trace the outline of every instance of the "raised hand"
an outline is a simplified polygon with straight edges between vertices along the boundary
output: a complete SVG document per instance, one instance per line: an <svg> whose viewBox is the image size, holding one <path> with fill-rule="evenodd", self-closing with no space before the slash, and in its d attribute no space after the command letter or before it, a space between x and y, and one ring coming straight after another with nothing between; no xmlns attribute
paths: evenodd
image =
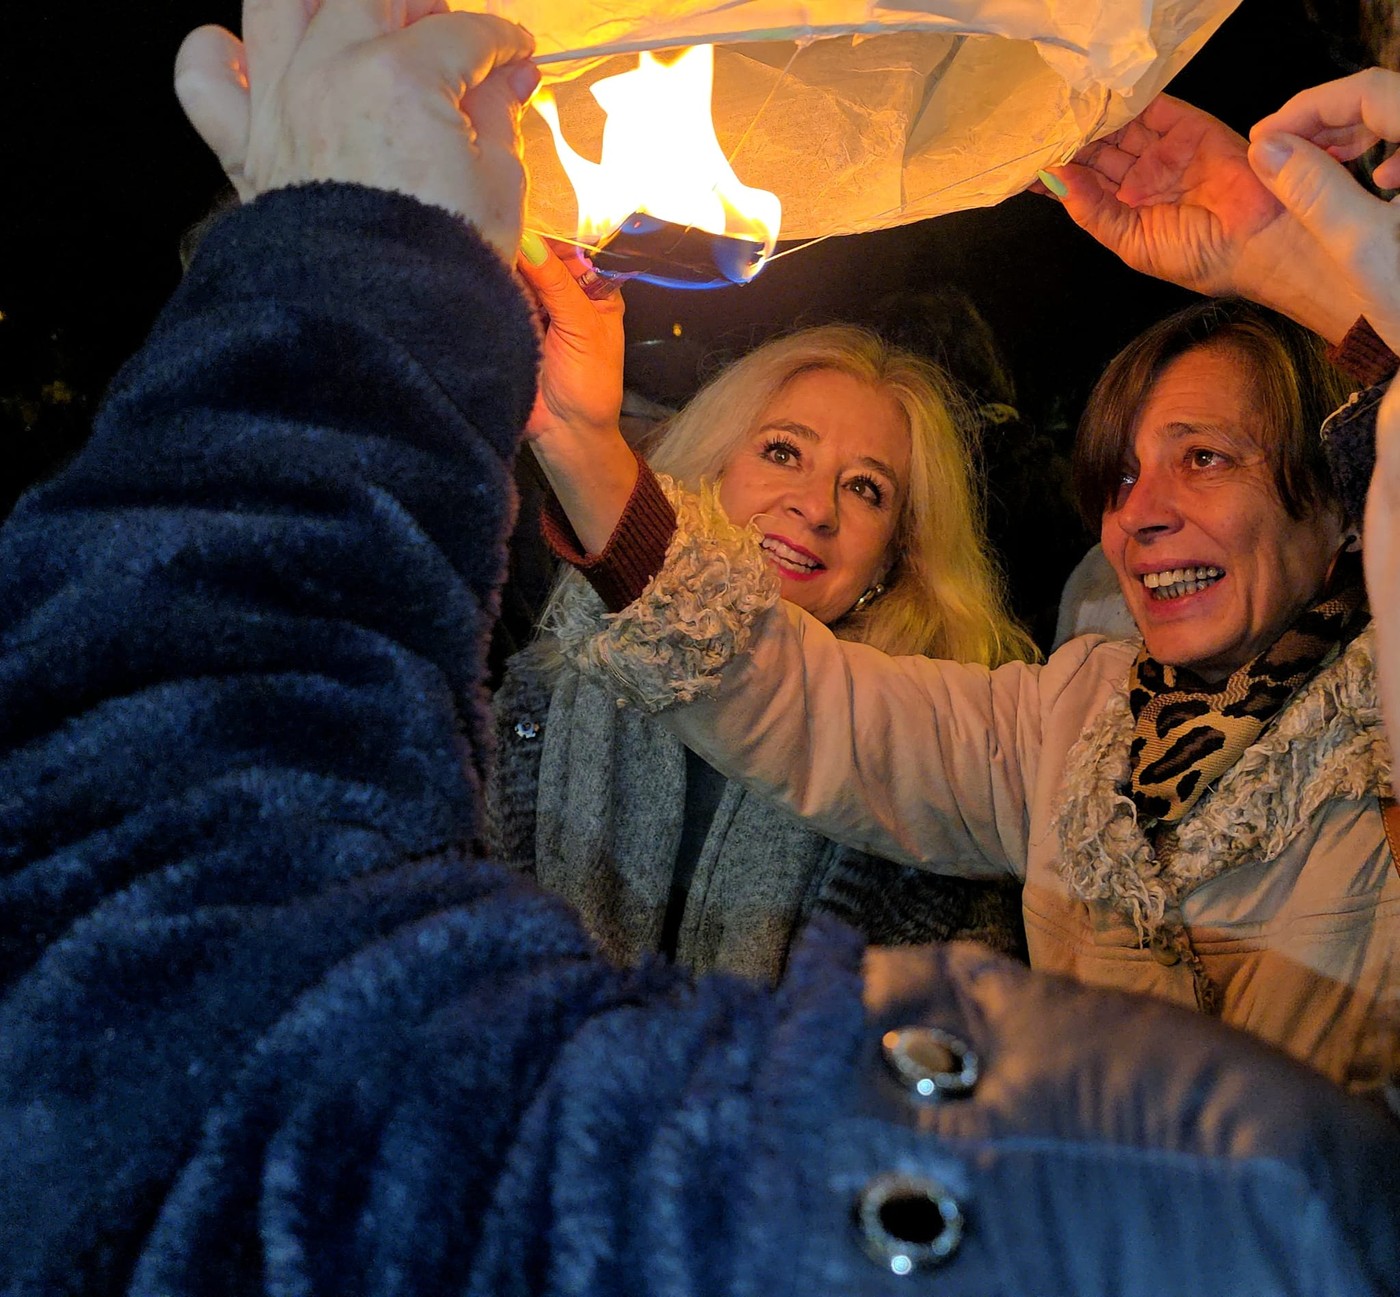
<svg viewBox="0 0 1400 1297"><path fill-rule="evenodd" d="M1400 351L1400 208L1365 191L1342 166L1380 140L1400 140L1400 74L1375 68L1301 93L1252 129L1249 158L1262 182L1331 255L1339 276L1359 299L1366 318L1393 350ZM1393 746L1400 733L1400 387L1394 384L1380 407L1377 428L1377 458L1364 518L1364 562L1377 635L1377 659L1384 713ZM1381 187L1400 186L1400 160L1393 156L1376 169L1374 178Z"/></svg>
<svg viewBox="0 0 1400 1297"><path fill-rule="evenodd" d="M1400 208L1365 191L1342 166L1380 140L1400 140L1400 73L1372 69L1301 93L1252 129L1249 159L1260 181L1289 213L1328 253L1339 275L1367 318L1392 349L1400 352ZM1375 182L1382 187L1400 186L1400 158L1392 157L1375 170Z"/></svg>
<svg viewBox="0 0 1400 1297"><path fill-rule="evenodd" d="M1365 510L1363 555L1367 586L1376 626L1377 641L1376 658L1381 689L1383 714L1392 749L1400 742L1400 384L1393 383L1381 406L1377 426L1377 459Z"/></svg>
<svg viewBox="0 0 1400 1297"><path fill-rule="evenodd" d="M1215 118L1165 94L1152 101L1139 117L1111 136L1089 146L1055 173L1067 189L1062 202L1076 223L1135 269L1207 295L1239 294L1278 309L1336 342L1360 313L1345 293L1337 293L1328 255L1257 178L1249 164L1246 141Z"/></svg>
<svg viewBox="0 0 1400 1297"><path fill-rule="evenodd" d="M511 263L519 241L525 182L517 131L520 109L537 82L529 33L502 18L446 11L446 0L319 0L244 0L242 41L219 27L202 27L185 39L176 61L176 92L186 113L245 201L269 189L320 180L344 181L402 192L455 212L471 223Z"/></svg>
<svg viewBox="0 0 1400 1297"><path fill-rule="evenodd" d="M566 263L535 236L527 236L517 267L535 296L545 322L539 388L525 435L586 550L596 553L604 548L636 482L637 462L618 429L623 392L623 302L616 292L594 301L575 282L587 265L574 256Z"/></svg>
<svg viewBox="0 0 1400 1297"><path fill-rule="evenodd" d="M539 393L525 434L528 440L546 439L555 434L617 433L623 394L623 301L616 291L597 299L586 296L575 280L588 266L572 250L560 249L570 258L567 262L540 239L529 237L518 261L518 269L535 297L547 326L543 337Z"/></svg>

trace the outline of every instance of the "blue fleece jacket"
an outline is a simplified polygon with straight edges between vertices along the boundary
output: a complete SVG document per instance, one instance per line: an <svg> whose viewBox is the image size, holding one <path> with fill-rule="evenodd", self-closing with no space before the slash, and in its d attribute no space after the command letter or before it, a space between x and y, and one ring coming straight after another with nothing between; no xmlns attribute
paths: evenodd
<svg viewBox="0 0 1400 1297"><path fill-rule="evenodd" d="M1399 1140L1384 1120L1268 1051L1168 1009L1075 989L973 951L927 952L917 978L875 978L863 1007L860 944L839 924L817 924L776 994L721 977L694 985L659 964L624 972L599 959L565 906L476 856L488 720L479 680L513 506L508 465L534 393L535 334L522 297L491 251L455 219L396 195L327 184L271 194L219 222L145 347L117 378L86 449L63 475L24 499L0 539L0 1294L905 1292L934 1181L962 1205L964 1234L938 1279L942 1293L1142 1292L1220 1292L1384 1292L1400 1268ZM969 1098L928 1105L881 1062L883 1029L931 1015L976 1048L983 1073ZM890 1171L916 1186L905 1213L852 1223Z"/></svg>

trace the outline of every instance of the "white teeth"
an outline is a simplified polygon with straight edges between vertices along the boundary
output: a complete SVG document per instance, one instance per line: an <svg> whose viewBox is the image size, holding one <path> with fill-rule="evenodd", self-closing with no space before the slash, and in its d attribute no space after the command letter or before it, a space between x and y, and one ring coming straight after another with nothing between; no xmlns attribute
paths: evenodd
<svg viewBox="0 0 1400 1297"><path fill-rule="evenodd" d="M1224 576L1224 570L1211 565L1169 569L1144 574L1141 579L1145 587L1151 591L1155 599L1172 599L1197 592L1207 587Z"/></svg>
<svg viewBox="0 0 1400 1297"><path fill-rule="evenodd" d="M764 537L761 542L761 547L778 559L786 566L806 570L815 570L824 565L796 551L782 542L771 537Z"/></svg>

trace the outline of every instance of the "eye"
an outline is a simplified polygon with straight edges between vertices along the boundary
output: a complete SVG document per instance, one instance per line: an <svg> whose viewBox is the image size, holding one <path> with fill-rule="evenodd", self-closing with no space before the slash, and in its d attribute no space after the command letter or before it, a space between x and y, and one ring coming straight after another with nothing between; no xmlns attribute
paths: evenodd
<svg viewBox="0 0 1400 1297"><path fill-rule="evenodd" d="M801 457L799 449L794 442L782 437L774 437L765 442L760 452L761 457L777 465L784 466L797 463Z"/></svg>
<svg viewBox="0 0 1400 1297"><path fill-rule="evenodd" d="M872 476L863 474L847 480L847 489L877 508L883 507L886 500L886 489L882 483Z"/></svg>
<svg viewBox="0 0 1400 1297"><path fill-rule="evenodd" d="M1137 470L1122 469L1118 474L1112 498L1111 508L1116 509L1121 508L1126 501L1137 480Z"/></svg>
<svg viewBox="0 0 1400 1297"><path fill-rule="evenodd" d="M1202 470L1225 466L1229 464L1229 458L1220 452L1204 447L1194 447L1187 451L1187 464L1193 469Z"/></svg>

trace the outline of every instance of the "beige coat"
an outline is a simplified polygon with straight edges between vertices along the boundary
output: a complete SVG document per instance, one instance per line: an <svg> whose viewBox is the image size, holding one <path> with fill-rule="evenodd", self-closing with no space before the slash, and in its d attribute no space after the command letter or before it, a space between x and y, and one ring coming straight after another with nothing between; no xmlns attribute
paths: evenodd
<svg viewBox="0 0 1400 1297"><path fill-rule="evenodd" d="M886 858L969 877L1020 877L1031 963L1087 982L1196 1005L1198 988L1182 933L1218 993L1223 1020L1263 1037L1356 1089L1366 1087L1392 1058L1400 1007L1400 875L1387 845L1377 797L1390 789L1390 759L1379 719L1370 631L1305 687L1181 825L1165 864L1158 861L1138 830L1131 802L1114 791L1125 776L1131 723L1124 687L1137 645L1083 637L1063 646L1043 667L1013 663L996 670L895 657L838 638L813 618L754 590L753 564L734 558L726 570L710 546L696 559L702 525L684 513L674 552L641 599L576 643L579 659L650 710L677 698L664 712L667 724L711 764L809 819L822 834Z"/></svg>

